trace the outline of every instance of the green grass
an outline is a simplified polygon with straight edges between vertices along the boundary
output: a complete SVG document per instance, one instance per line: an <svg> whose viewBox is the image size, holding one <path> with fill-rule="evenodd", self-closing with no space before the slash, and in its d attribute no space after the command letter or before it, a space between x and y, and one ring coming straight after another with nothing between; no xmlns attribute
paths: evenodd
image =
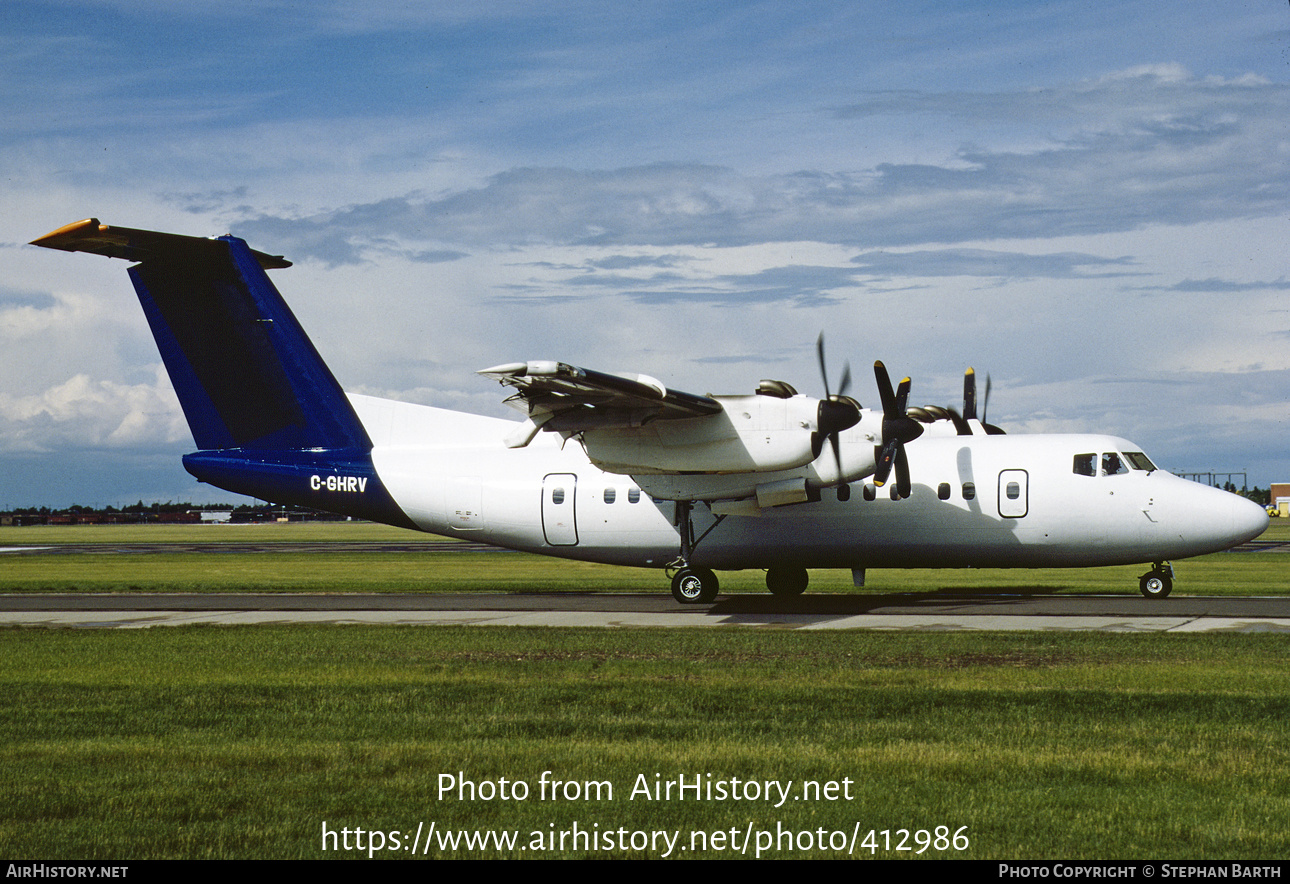
<svg viewBox="0 0 1290 884"><path fill-rule="evenodd" d="M407 831L420 822L451 828L550 832L572 826L682 831L785 827L791 831L967 828L969 858L1273 858L1290 852L1290 750L1283 731L1290 708L1284 638L1271 635L943 634L813 633L749 630L713 631L324 627L205 628L145 631L5 630L0 643L0 856L55 858L250 857L323 858L321 826ZM628 800L635 779L655 776L851 781L851 800L789 801L778 810L761 802ZM522 779L535 790L528 801L439 800L440 775L462 773L473 780ZM547 769L560 779L610 781L614 800L540 802L536 783ZM655 854L569 850L520 856ZM832 851L782 851L769 856L837 856ZM439 856L503 855L497 851L434 851Z"/></svg>
<svg viewBox="0 0 1290 884"><path fill-rule="evenodd" d="M15 546L54 546L67 543L103 545L104 554L0 555L0 592L556 592L579 591L666 592L668 583L661 571L573 562L517 553L449 552L429 549L411 553L299 552L149 554L106 554L115 543L298 542L382 542L413 543L440 538L368 523L294 523L238 526L67 526L0 529L0 544ZM811 573L811 592L883 593L902 592L1110 593L1136 595L1138 576L1147 568L1138 566L1083 569L944 570L871 570L864 590L853 589L849 570L816 570ZM1283 553L1224 553L1176 562L1175 595L1283 595L1290 592L1290 557ZM765 593L762 571L721 572L723 593ZM1263 539L1290 541L1290 525L1276 520Z"/></svg>
<svg viewBox="0 0 1290 884"><path fill-rule="evenodd" d="M68 544L182 543L247 542L251 543L298 542L385 542L412 543L421 540L441 541L449 539L367 521L348 522L308 522L233 524L163 525L80 525L0 527L0 545L33 546Z"/></svg>
<svg viewBox="0 0 1290 884"><path fill-rule="evenodd" d="M1290 707L1286 638L1277 635L905 634L771 630L574 630L301 626L124 630L0 630L0 856L115 859L211 857L323 858L321 827L412 831L420 821L444 827L550 833L573 825L682 832L784 827L791 831L966 828L971 847L959 855L975 858L1273 858L1290 850L1290 750L1283 734ZM0 557L0 591L509 591L665 590L661 573L506 554L445 552L266 554L57 555ZM874 571L864 592L1005 591L1135 592L1140 567L1049 571ZM151 542L277 537L293 541L416 539L416 535L371 525L114 528L0 529L0 544ZM851 782L851 800L785 803L627 800L637 775ZM1241 552L1178 562L1179 594L1285 594L1290 555ZM587 802L438 800L440 775L536 782L547 769L562 779L610 781L615 799ZM657 851L585 851L431 851L442 856L657 855ZM812 591L852 591L848 572L816 571ZM722 573L724 589L763 593L761 573ZM837 856L829 850L792 850L768 856ZM1290 538L1290 526L1275 525L1264 539Z"/></svg>
<svg viewBox="0 0 1290 884"><path fill-rule="evenodd" d="M265 553L247 554L219 553L16 556L0 558L0 592L667 592L667 579L661 571L563 561L519 553ZM1101 593L1137 595L1137 577L1146 569L1145 565L1087 569L1063 569L870 571L865 589L853 589L849 571L812 570L810 592L880 593ZM1284 595L1290 591L1290 556L1275 553L1216 554L1176 563L1175 595ZM763 572L721 572L722 593L766 593Z"/></svg>

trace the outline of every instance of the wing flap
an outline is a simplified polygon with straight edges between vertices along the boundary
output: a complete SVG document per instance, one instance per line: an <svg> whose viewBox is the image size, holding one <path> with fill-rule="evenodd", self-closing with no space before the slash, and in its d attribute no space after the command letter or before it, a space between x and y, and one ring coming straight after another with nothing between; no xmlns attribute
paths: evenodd
<svg viewBox="0 0 1290 884"><path fill-rule="evenodd" d="M626 375L601 372L557 362L533 361L500 365L477 372L516 389L517 393L512 400L533 419L545 417L544 427L551 429L591 429L610 426L622 426L626 422L637 425L644 420L690 418L719 414L723 409L721 403L712 398L669 389L656 379L645 375Z"/></svg>

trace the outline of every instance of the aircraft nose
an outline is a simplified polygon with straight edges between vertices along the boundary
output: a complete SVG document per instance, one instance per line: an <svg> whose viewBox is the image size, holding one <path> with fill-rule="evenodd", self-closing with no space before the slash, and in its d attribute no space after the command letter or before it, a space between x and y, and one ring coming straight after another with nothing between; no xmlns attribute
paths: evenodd
<svg viewBox="0 0 1290 884"><path fill-rule="evenodd" d="M1235 536L1233 545L1246 542L1257 537L1267 529L1269 522L1269 517L1263 506L1244 498L1232 494L1230 503L1232 531Z"/></svg>
<svg viewBox="0 0 1290 884"><path fill-rule="evenodd" d="M1176 511L1179 536L1185 541L1186 555L1197 555L1229 549L1257 537L1268 528L1268 515L1262 506L1230 492L1180 479L1177 486L1182 492L1177 500L1185 504Z"/></svg>

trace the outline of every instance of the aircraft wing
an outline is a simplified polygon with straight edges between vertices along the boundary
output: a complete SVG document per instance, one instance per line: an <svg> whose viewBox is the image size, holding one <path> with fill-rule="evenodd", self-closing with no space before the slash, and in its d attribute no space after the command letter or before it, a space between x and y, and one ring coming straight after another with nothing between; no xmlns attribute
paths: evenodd
<svg viewBox="0 0 1290 884"><path fill-rule="evenodd" d="M576 432L599 429L638 427L652 420L701 417L722 413L723 405L712 398L669 389L656 379L645 375L623 375L596 371L554 361L532 361L499 365L479 372L517 390L507 403L525 412L529 418L525 425L532 429L522 444L526 444L539 428L559 432Z"/></svg>
<svg viewBox="0 0 1290 884"><path fill-rule="evenodd" d="M781 382L764 382L755 394L709 397L672 390L649 376L604 373L556 362L529 362L501 365L478 372L516 390L507 402L528 415L503 441L509 448L525 447L543 430L576 437L592 463L606 472L631 476L649 494L659 499L724 501L725 512L751 512L810 499L811 487L831 486L873 472L873 442L836 448L822 457L828 434L819 432L821 407L835 404L797 394ZM860 420L859 407L854 405L854 421L834 431L838 433Z"/></svg>

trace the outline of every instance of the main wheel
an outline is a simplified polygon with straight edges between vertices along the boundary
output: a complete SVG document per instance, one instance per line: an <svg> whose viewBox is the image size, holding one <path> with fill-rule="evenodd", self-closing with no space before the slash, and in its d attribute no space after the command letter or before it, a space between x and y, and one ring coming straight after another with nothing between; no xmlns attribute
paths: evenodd
<svg viewBox="0 0 1290 884"><path fill-rule="evenodd" d="M1172 580L1168 575L1154 571L1144 575L1140 579L1140 592L1145 597L1163 599L1170 595L1172 588Z"/></svg>
<svg viewBox="0 0 1290 884"><path fill-rule="evenodd" d="M719 592L719 582L715 573L707 569L692 569L686 568L677 572L672 580L672 595L681 604L704 604L712 602Z"/></svg>
<svg viewBox="0 0 1290 884"><path fill-rule="evenodd" d="M809 576L805 568L785 567L776 567L767 570L766 583L768 590L777 597L793 597L800 596L805 590L809 582Z"/></svg>

